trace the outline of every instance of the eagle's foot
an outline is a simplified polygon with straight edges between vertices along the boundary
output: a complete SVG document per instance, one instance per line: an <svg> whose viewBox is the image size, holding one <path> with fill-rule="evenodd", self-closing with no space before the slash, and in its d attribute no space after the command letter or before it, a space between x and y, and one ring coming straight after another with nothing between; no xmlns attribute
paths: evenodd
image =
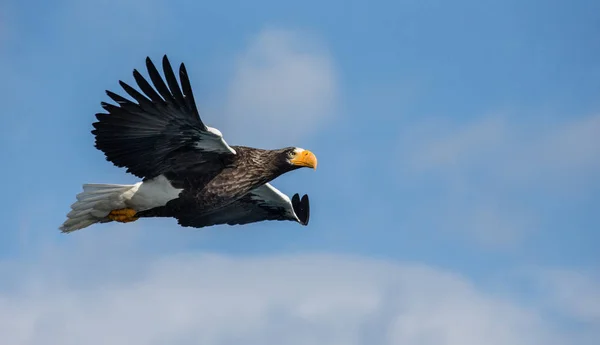
<svg viewBox="0 0 600 345"><path fill-rule="evenodd" d="M129 208L124 208L122 209L118 209L114 210L109 213L108 218L114 221L125 223L130 222L132 222L140 218L135 216L137 212L133 209Z"/></svg>

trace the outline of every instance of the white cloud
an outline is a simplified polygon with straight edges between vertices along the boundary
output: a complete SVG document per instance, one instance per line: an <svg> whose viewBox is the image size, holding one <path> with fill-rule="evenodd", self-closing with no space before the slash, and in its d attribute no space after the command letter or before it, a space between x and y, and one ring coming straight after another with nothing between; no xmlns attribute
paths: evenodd
<svg viewBox="0 0 600 345"><path fill-rule="evenodd" d="M247 141L252 145L272 148L283 145L298 146L297 140L315 132L319 127L328 123L334 115L336 99L338 91L333 60L324 46L315 37L296 31L265 29L252 39L247 50L237 59L234 77L229 90L228 110L229 118L226 136L240 142Z"/></svg>
<svg viewBox="0 0 600 345"><path fill-rule="evenodd" d="M573 339L566 341L568 333L546 319L538 309L521 307L514 302L487 293L461 276L422 265L397 264L356 257L320 255L273 256L258 258L232 257L196 254L163 256L132 266L128 275L123 269L129 261L112 257L107 264L102 258L116 255L112 252L94 254L94 249L75 258L72 253L60 254L40 263L29 265L5 263L0 267L4 277L9 278L13 288L0 291L0 330L4 342L12 344L210 344L378 344L463 345L496 344L517 345L586 344ZM84 276L91 277L92 283L81 283ZM123 272L118 275L111 274L114 270Z"/></svg>

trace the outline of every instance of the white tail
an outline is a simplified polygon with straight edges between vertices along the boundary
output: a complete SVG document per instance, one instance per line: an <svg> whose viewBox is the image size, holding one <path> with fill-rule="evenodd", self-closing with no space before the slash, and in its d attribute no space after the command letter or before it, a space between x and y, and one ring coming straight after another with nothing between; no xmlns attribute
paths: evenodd
<svg viewBox="0 0 600 345"><path fill-rule="evenodd" d="M76 196L77 201L71 205L71 210L67 215L67 220L58 228L63 232L70 232L82 229L96 223L102 223L111 221L107 216L113 210L127 207L125 203L133 196L139 187L140 183L132 185L112 184L83 184L83 191Z"/></svg>

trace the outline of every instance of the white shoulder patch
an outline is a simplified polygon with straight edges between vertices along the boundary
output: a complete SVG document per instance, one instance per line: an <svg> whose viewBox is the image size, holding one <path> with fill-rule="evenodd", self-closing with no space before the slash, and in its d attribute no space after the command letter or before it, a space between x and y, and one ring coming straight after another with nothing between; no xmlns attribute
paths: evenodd
<svg viewBox="0 0 600 345"><path fill-rule="evenodd" d="M207 132L200 133L201 140L194 145L200 150L221 153L229 153L236 154L237 152L231 147L227 143L223 138L222 133L218 129L211 127L207 127Z"/></svg>

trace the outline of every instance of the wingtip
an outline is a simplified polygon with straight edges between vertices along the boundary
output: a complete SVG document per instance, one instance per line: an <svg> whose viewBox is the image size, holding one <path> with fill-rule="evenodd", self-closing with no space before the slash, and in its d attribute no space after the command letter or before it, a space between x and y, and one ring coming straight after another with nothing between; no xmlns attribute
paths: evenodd
<svg viewBox="0 0 600 345"><path fill-rule="evenodd" d="M167 55L165 54L164 54L162 59L163 67L168 65L168 66L172 65L170 63L170 61Z"/></svg>
<svg viewBox="0 0 600 345"><path fill-rule="evenodd" d="M156 69L155 65L151 58L148 56L147 56L145 61L147 70L150 71L152 69Z"/></svg>
<svg viewBox="0 0 600 345"><path fill-rule="evenodd" d="M105 93L109 98L110 98L114 100L116 96L117 97L120 97L112 91L107 89L106 88ZM101 102L101 104L104 103L106 104L106 102Z"/></svg>
<svg viewBox="0 0 600 345"><path fill-rule="evenodd" d="M105 118L111 114L105 113L101 113L99 112L94 115L96 119L99 122L93 122L92 125L98 124L104 118Z"/></svg>
<svg viewBox="0 0 600 345"><path fill-rule="evenodd" d="M292 196L292 206L298 218L299 223L304 226L308 225L310 217L310 205L308 195L304 195L300 198L299 194L297 193Z"/></svg>
<svg viewBox="0 0 600 345"><path fill-rule="evenodd" d="M310 218L310 205L309 198L307 194L305 194L301 199L301 206L302 204L304 211L305 209L305 216L304 225L307 226L309 222Z"/></svg>

